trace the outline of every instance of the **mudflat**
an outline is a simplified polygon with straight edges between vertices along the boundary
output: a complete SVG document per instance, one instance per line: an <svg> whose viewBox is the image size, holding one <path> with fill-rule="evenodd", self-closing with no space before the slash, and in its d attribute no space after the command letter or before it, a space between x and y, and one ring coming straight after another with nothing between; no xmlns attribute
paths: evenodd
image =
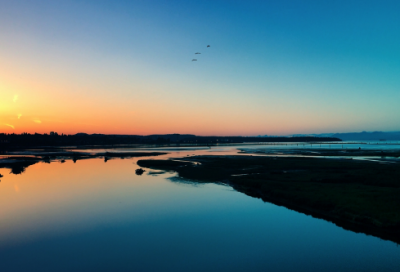
<svg viewBox="0 0 400 272"><path fill-rule="evenodd" d="M98 153L76 152L61 151L55 152L48 152L39 151L35 152L23 152L17 153L13 156L0 156L0 168L6 168L11 169L11 173L16 174L20 174L24 172L26 168L30 166L39 162L52 163L50 162L59 161L62 163L67 160L71 160L75 162L79 160L98 158L104 158L105 163L106 162L111 159L115 158L119 158L123 159L126 158L154 156L158 156L168 154L164 152L104 152Z"/></svg>
<svg viewBox="0 0 400 272"><path fill-rule="evenodd" d="M236 156L196 156L170 160L138 160L138 166L167 171L176 171L180 177L197 182L211 182L228 184L238 191L254 197L323 219L328 220L346 229L372 235L399 243L400 239L400 164L396 162L390 163L383 163L358 160L296 157L274 157L243 155Z"/></svg>

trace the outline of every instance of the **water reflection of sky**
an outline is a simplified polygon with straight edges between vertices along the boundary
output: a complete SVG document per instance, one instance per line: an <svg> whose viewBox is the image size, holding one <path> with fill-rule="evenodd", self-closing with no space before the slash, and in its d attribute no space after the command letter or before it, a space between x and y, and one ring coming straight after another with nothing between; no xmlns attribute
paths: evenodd
<svg viewBox="0 0 400 272"><path fill-rule="evenodd" d="M23 175L12 175L5 172L0 185L0 258L2 271L96 271L100 270L125 271L336 271L397 271L400 266L399 254L400 250L394 243L340 229L331 223L270 204L234 191L228 187L212 184L194 186L171 179L175 174L148 175L148 171L141 176L135 175L137 159L115 159L107 162L97 159L51 164L39 163L29 167ZM211 154L206 150L185 150L167 156L180 156L190 154Z"/></svg>
<svg viewBox="0 0 400 272"><path fill-rule="evenodd" d="M358 148L370 150L387 150L391 149L396 150L400 149L400 141L385 141L381 142L377 141L344 141L342 142L332 142L308 143L302 142L284 143L280 142L274 143L262 143L226 144L222 144L207 146L164 146L147 148L119 148L97 149L70 149L70 151L93 152L93 153L106 152L124 152L139 151L170 152L187 152L194 151L217 152L236 152L236 150L249 149L247 150L268 149L298 149L311 148L318 149L320 148L325 149L329 148L334 149L358 149Z"/></svg>

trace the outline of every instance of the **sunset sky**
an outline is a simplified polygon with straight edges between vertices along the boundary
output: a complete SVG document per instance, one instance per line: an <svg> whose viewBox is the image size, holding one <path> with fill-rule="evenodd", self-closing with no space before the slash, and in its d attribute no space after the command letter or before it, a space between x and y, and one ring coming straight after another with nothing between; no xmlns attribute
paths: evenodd
<svg viewBox="0 0 400 272"><path fill-rule="evenodd" d="M0 133L51 132L73 134L78 132L116 134L149 134L186 133L201 135L283 135L297 133L316 133L366 131L400 131L400 1L293 1L175 0L90 1L56 0L0 0Z"/></svg>

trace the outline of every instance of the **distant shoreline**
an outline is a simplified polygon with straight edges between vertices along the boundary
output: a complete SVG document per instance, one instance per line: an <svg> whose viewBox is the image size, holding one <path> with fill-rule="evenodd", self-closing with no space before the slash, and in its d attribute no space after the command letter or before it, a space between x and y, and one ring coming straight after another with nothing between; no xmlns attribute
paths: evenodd
<svg viewBox="0 0 400 272"><path fill-rule="evenodd" d="M112 147L116 146L121 147L127 146L132 147L135 145L196 145L238 144L245 143L262 143L283 142L287 143L300 142L340 142L342 139L331 137L253 137L231 136L222 137L218 136L207 136L185 135L176 134L156 135L143 136L131 135L112 135L94 134L90 135L82 133L71 135L58 134L54 132L48 134L0 134L0 149L13 149L17 148L21 149L28 148L63 148L72 146L79 147L97 146L106 147Z"/></svg>

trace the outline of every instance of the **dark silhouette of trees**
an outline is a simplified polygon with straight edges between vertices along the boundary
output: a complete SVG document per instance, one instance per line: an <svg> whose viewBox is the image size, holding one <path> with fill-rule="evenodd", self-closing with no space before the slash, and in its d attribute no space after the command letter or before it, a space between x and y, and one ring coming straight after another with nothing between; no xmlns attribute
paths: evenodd
<svg viewBox="0 0 400 272"><path fill-rule="evenodd" d="M0 133L0 149L38 147L78 146L112 146L138 144L155 144L159 145L180 144L199 144L203 145L236 143L265 142L304 142L327 141L342 141L338 138L322 137L265 137L221 136L199 136L187 134L177 134L155 135L142 136L134 135L115 135L93 134L80 133L73 135L58 134L57 132L51 132L48 134L41 134L37 133L33 134L26 133L18 134L10 134Z"/></svg>

